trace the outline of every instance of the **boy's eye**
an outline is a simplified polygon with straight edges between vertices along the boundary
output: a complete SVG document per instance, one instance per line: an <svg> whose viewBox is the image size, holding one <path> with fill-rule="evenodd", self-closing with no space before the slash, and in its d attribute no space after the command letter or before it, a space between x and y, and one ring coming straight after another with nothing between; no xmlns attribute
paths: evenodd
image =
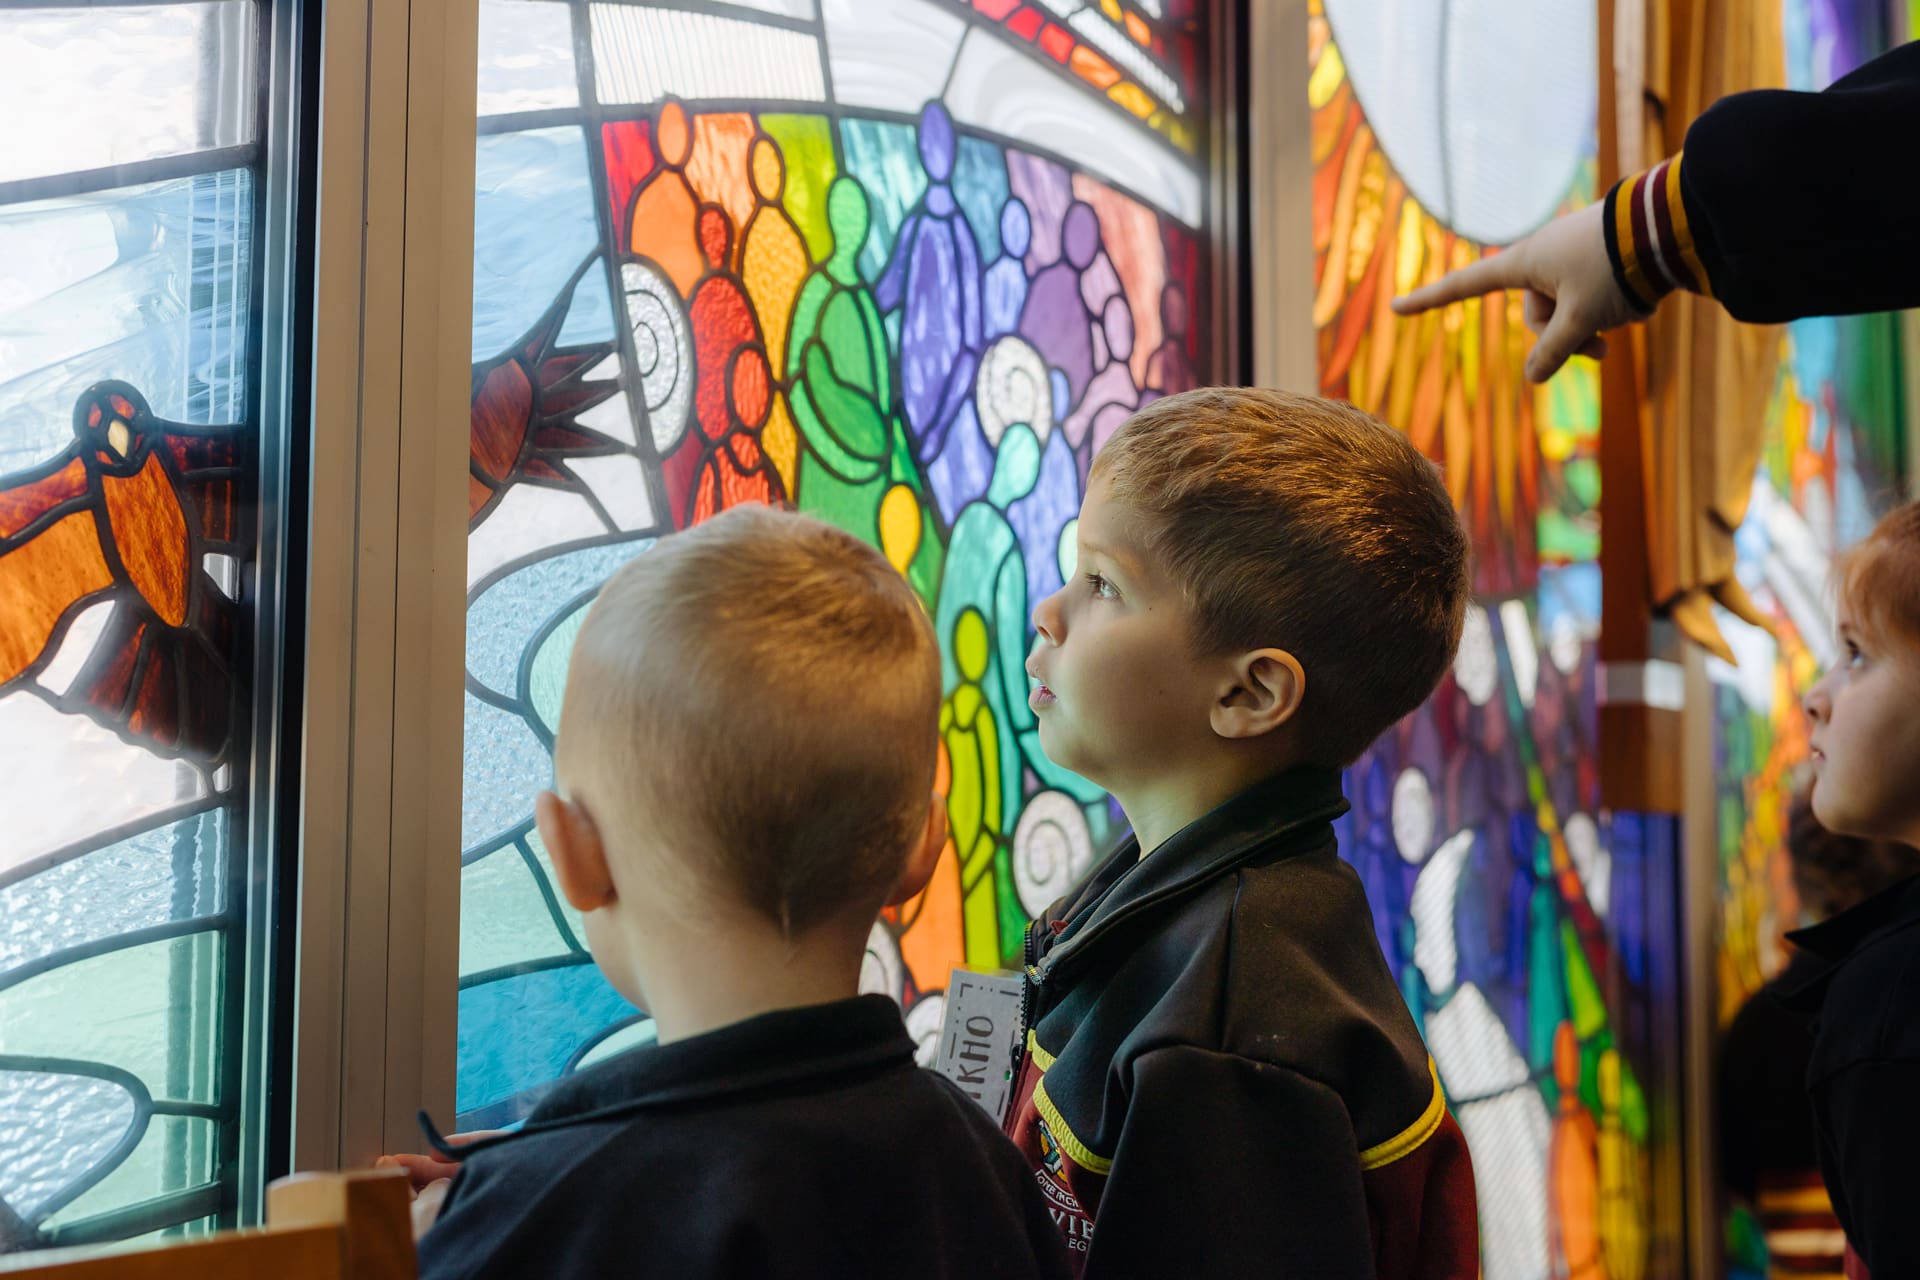
<svg viewBox="0 0 1920 1280"><path fill-rule="evenodd" d="M1856 666L1865 660L1865 656L1855 641L1849 639L1845 643L1848 666Z"/></svg>
<svg viewBox="0 0 1920 1280"><path fill-rule="evenodd" d="M1118 593L1110 582L1100 574L1091 572L1084 575L1095 598L1116 598Z"/></svg>

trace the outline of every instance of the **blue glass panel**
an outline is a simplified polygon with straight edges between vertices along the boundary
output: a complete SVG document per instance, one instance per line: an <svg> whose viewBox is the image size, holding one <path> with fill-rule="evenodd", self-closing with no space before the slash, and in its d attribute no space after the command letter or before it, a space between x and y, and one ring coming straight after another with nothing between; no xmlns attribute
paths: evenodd
<svg viewBox="0 0 1920 1280"><path fill-rule="evenodd" d="M598 243L584 134L578 128L559 128L481 137L477 143L476 164L472 358L477 362L499 355L529 331Z"/></svg>
<svg viewBox="0 0 1920 1280"><path fill-rule="evenodd" d="M636 1010L608 984L595 966L590 963L520 974L460 991L457 1112L462 1116L504 1101L556 1077L579 1048L614 1021L632 1016Z"/></svg>
<svg viewBox="0 0 1920 1280"><path fill-rule="evenodd" d="M959 140L952 187L976 238L981 263L992 263L1002 251L999 229L1003 208L1009 196L1009 185L1004 157L999 147L978 138L964 137Z"/></svg>
<svg viewBox="0 0 1920 1280"><path fill-rule="evenodd" d="M558 343L563 347L611 340L615 335L613 310L607 276L601 264L595 263L576 288L570 309L559 334Z"/></svg>
<svg viewBox="0 0 1920 1280"><path fill-rule="evenodd" d="M859 180L867 195L871 220L869 234L858 261L861 274L868 282L876 281L884 270L904 217L925 190L927 179L918 154L915 129L909 125L858 119L843 121L841 131L846 172Z"/></svg>

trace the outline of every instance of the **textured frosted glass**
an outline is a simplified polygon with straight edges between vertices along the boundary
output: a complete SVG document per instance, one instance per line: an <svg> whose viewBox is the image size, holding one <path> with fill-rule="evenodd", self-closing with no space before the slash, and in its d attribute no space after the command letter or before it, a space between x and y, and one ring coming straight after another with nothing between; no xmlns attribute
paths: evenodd
<svg viewBox="0 0 1920 1280"><path fill-rule="evenodd" d="M218 1086L210 1073L212 1011L219 1008L221 939L213 933L148 943L57 968L0 991L0 1054L32 1054L92 1061L121 1068L140 1078L154 1097L200 1102L217 1102ZM205 1049L188 1052L185 1041L202 1021L209 1025Z"/></svg>
<svg viewBox="0 0 1920 1280"><path fill-rule="evenodd" d="M482 116L577 106L578 97L569 6L538 0L485 0L480 5L477 107Z"/></svg>
<svg viewBox="0 0 1920 1280"><path fill-rule="evenodd" d="M818 45L812 36L744 20L624 4L595 4L591 10L598 94L605 103L650 103L671 95L688 98L750 98L820 102L825 96Z"/></svg>
<svg viewBox="0 0 1920 1280"><path fill-rule="evenodd" d="M205 1184L215 1177L217 1156L216 1129L212 1121L190 1117L160 1115L153 1117L138 1146L105 1179L48 1219L49 1226L69 1223L137 1204L169 1192Z"/></svg>
<svg viewBox="0 0 1920 1280"><path fill-rule="evenodd" d="M140 928L217 912L223 896L221 873L226 861L229 814L219 809L150 830L67 861L0 889L0 976L20 964L69 947Z"/></svg>
<svg viewBox="0 0 1920 1280"><path fill-rule="evenodd" d="M23 1219L37 1219L69 1197L70 1189L113 1151L136 1121L135 1099L123 1086L92 1077L53 1072L0 1070L0 1200Z"/></svg>
<svg viewBox="0 0 1920 1280"><path fill-rule="evenodd" d="M470 675L482 685L504 696L515 696L522 653L555 608L595 590L616 569L645 550L653 540L647 539L561 553L517 570L478 595L469 606L467 664Z"/></svg>
<svg viewBox="0 0 1920 1280"><path fill-rule="evenodd" d="M523 719L470 696L466 700L462 848L479 848L511 830L531 826L534 795L551 782L552 768L547 752Z"/></svg>
<svg viewBox="0 0 1920 1280"><path fill-rule="evenodd" d="M56 851L100 831L145 818L205 795L205 781L189 763L162 758L126 741L86 717L58 712L35 694L23 691L0 696L0 814L4 814L4 838L0 838L0 878L32 859ZM78 801L84 787L85 803Z"/></svg>
<svg viewBox="0 0 1920 1280"><path fill-rule="evenodd" d="M74 399L92 382L113 376L135 385L160 417L191 423L238 422L245 413L252 174L236 170L67 198L0 208L0 476L40 462L71 442Z"/></svg>
<svg viewBox="0 0 1920 1280"><path fill-rule="evenodd" d="M9 122L0 145L0 181L125 164L248 142L253 134L254 58L253 5L243 0L225 2L43 10L0 7L0 119Z"/></svg>

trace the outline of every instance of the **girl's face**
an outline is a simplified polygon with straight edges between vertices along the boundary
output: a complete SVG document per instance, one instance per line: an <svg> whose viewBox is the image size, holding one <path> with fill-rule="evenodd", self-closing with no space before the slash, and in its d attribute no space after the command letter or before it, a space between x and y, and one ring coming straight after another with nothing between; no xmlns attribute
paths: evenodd
<svg viewBox="0 0 1920 1280"><path fill-rule="evenodd" d="M1814 777L1812 808L1822 825L1837 833L1920 845L1920 650L1909 644L1887 642L1861 628L1850 606L1842 602L1838 627L1840 658L1807 695L1804 706L1810 719Z"/></svg>

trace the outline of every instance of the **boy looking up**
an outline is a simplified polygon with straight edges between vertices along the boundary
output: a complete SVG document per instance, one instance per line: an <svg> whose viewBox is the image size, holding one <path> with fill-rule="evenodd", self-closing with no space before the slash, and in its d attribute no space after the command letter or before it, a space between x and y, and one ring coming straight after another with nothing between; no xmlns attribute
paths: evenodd
<svg viewBox="0 0 1920 1280"><path fill-rule="evenodd" d="M422 1277L1057 1276L1067 1273L1063 1250L1027 1169L987 1116L947 1080L914 1066L914 1046L891 999L856 995L867 936L881 907L920 890L944 842L944 810L933 795L941 673L931 627L913 592L878 552L813 519L745 505L657 545L607 581L574 645L555 754L557 791L540 795L535 815L562 891L583 915L587 944L608 981L655 1020L659 1041L561 1080L517 1133L445 1151L464 1165L421 1247Z"/></svg>
<svg viewBox="0 0 1920 1280"><path fill-rule="evenodd" d="M1399 434L1349 405L1273 391L1213 387L1157 400L1124 424L1095 459L1079 521L1077 576L1036 608L1032 703L1048 757L1111 790L1135 835L1027 931L1026 1028L1006 1129L1030 1160L1076 1261L1089 1276L1475 1277L1479 1270L1471 1162L1430 1060L1376 941L1360 880L1337 856L1333 820L1346 810L1338 771L1431 692L1452 661L1469 593L1469 545L1436 469Z"/></svg>

